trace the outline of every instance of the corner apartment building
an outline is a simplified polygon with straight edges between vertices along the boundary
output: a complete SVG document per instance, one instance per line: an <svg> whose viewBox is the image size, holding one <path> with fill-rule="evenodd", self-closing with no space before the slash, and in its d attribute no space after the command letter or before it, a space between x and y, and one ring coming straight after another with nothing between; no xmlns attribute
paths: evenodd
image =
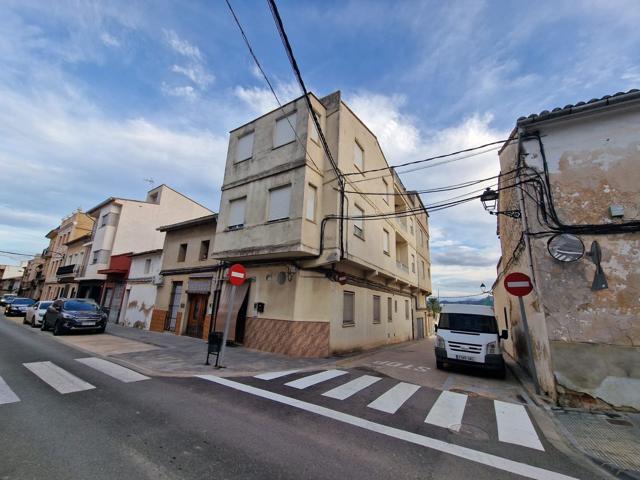
<svg viewBox="0 0 640 480"><path fill-rule="evenodd" d="M563 107L519 119L509 141L499 153L502 176L498 211L519 210L522 218L510 218L499 214L498 231L503 251L494 288L495 310L501 324L507 323L511 338L505 342L508 352L526 368L530 364L525 340L529 332L536 377L543 391L563 405L596 408L640 409L640 268L640 91L635 90ZM505 292L502 277L514 271L526 273L534 283L534 291L523 298L530 332L523 325L517 299ZM517 188L506 188L515 183L525 182Z"/></svg>
<svg viewBox="0 0 640 480"><path fill-rule="evenodd" d="M316 357L406 340L420 335L424 330L424 316L416 316L416 309L431 292L428 217L419 197L408 191L389 167L376 137L342 100L339 91L321 99L310 93L310 100L339 171L345 174L344 215L340 217L341 195L336 173L325 153L303 96L232 131L230 137L213 257L226 262L239 262L246 266L251 280L233 305L235 320L230 337L248 347L295 356ZM226 310L228 293L223 292L222 310ZM364 218L371 215L380 215L377 219Z"/></svg>
<svg viewBox="0 0 640 480"><path fill-rule="evenodd" d="M87 212L95 221L91 239L87 244L88 250L81 275L77 279L79 283L78 297L93 298L109 311L109 321L118 322L133 254L162 249L165 233L157 230L161 225L190 219L214 213L182 194L163 184L149 191L144 201L110 197L94 207Z"/></svg>

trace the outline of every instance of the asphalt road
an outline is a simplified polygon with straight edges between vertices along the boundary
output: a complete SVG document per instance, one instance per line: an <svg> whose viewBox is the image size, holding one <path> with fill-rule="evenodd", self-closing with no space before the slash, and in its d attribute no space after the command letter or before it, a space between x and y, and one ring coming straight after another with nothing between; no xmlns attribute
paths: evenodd
<svg viewBox="0 0 640 480"><path fill-rule="evenodd" d="M251 378L229 379L226 385L199 378L177 378L157 377L126 383L76 360L90 356L39 332L0 317L0 479L193 479L214 478L351 479L404 478L429 479L504 479L527 478L511 472L531 466L540 478L554 478L556 472L575 478L601 478L557 451L540 435L545 452L498 442L492 407L477 399L467 405L477 429L458 433L424 423L424 403L437 393L423 388L395 415L368 409L362 398L341 400L321 396L317 387L298 390L284 384L304 376L300 374L269 380ZM40 378L35 372L40 362L50 362L68 373L61 376L44 372ZM75 385L79 391L61 394L52 385ZM368 372L352 370L343 376L346 381ZM322 391L341 385L338 378L328 381ZM392 379L386 378L378 382L378 395Z"/></svg>

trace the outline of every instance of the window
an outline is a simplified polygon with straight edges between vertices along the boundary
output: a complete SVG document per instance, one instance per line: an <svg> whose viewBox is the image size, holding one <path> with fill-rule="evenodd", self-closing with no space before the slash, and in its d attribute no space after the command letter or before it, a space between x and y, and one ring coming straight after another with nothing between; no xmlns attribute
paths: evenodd
<svg viewBox="0 0 640 480"><path fill-rule="evenodd" d="M271 221L289 218L291 185L287 185L269 190L269 211L268 220Z"/></svg>
<svg viewBox="0 0 640 480"><path fill-rule="evenodd" d="M394 302L394 312L397 313L398 311L398 303L396 299Z"/></svg>
<svg viewBox="0 0 640 480"><path fill-rule="evenodd" d="M310 114L309 119L309 138L316 142L317 143L319 142L318 133L312 116ZM316 117L321 126L322 123L320 114L314 111Z"/></svg>
<svg viewBox="0 0 640 480"><path fill-rule="evenodd" d="M117 225L119 214L114 212L108 212L101 217L100 227L110 226L114 226Z"/></svg>
<svg viewBox="0 0 640 480"><path fill-rule="evenodd" d="M157 204L158 202L159 196L158 192L156 192L150 195L149 196L149 200L147 200L151 203Z"/></svg>
<svg viewBox="0 0 640 480"><path fill-rule="evenodd" d="M208 240L203 240L200 245L199 260L206 260L208 257L209 253L210 241Z"/></svg>
<svg viewBox="0 0 640 480"><path fill-rule="evenodd" d="M383 229L383 252L388 255L389 255L389 251L390 237L389 232L385 229Z"/></svg>
<svg viewBox="0 0 640 480"><path fill-rule="evenodd" d="M364 152L361 146L356 141L354 144L354 165L361 171L365 170L364 169Z"/></svg>
<svg viewBox="0 0 640 480"><path fill-rule="evenodd" d="M354 313L355 305L355 292L343 291L343 326L351 326L355 325L355 317Z"/></svg>
<svg viewBox="0 0 640 480"><path fill-rule="evenodd" d="M305 216L307 220L315 221L315 213L317 198L317 188L311 184L307 184L307 200Z"/></svg>
<svg viewBox="0 0 640 480"><path fill-rule="evenodd" d="M425 278L425 264L423 260L421 260L421 274L422 278Z"/></svg>
<svg viewBox="0 0 640 480"><path fill-rule="evenodd" d="M423 246L423 240L424 242L423 236L423 232L421 228L419 228L418 231L418 242L420 246Z"/></svg>
<svg viewBox="0 0 640 480"><path fill-rule="evenodd" d="M248 159L252 157L254 133L252 132L239 138L236 149L236 157L235 161L240 162Z"/></svg>
<svg viewBox="0 0 640 480"><path fill-rule="evenodd" d="M144 273L147 274L150 272L151 266L151 259L149 258L148 257L145 261L144 269Z"/></svg>
<svg viewBox="0 0 640 480"><path fill-rule="evenodd" d="M285 117L278 120L276 122L274 134L274 148L287 144L294 141L296 137L295 131L296 121L296 112L294 112Z"/></svg>
<svg viewBox="0 0 640 480"><path fill-rule="evenodd" d="M229 213L228 228L240 228L244 226L245 216L245 211L246 197L236 199L229 201Z"/></svg>
<svg viewBox="0 0 640 480"><path fill-rule="evenodd" d="M107 225L108 218L108 214L104 214L101 218L101 222L100 226L103 227Z"/></svg>
<svg viewBox="0 0 640 480"><path fill-rule="evenodd" d="M180 262L184 262L186 258L187 248L188 244L186 243L182 243L184 244L180 244L179 248L177 261Z"/></svg>
<svg viewBox="0 0 640 480"><path fill-rule="evenodd" d="M353 219L354 235L360 238L364 239L364 219L360 218ZM354 211L355 209L354 216L359 217L364 216L364 211L358 206L354 204Z"/></svg>
<svg viewBox="0 0 640 480"><path fill-rule="evenodd" d="M414 233L414 225L413 218L409 218L409 226L411 235L415 234Z"/></svg>
<svg viewBox="0 0 640 480"><path fill-rule="evenodd" d="M382 179L385 196L384 194L383 199L388 205L390 202L390 198L389 185L387 181L384 178Z"/></svg>
<svg viewBox="0 0 640 480"><path fill-rule="evenodd" d="M411 254L411 267L412 273L414 273L416 272L415 267L416 262L415 261L415 255L413 254Z"/></svg>
<svg viewBox="0 0 640 480"><path fill-rule="evenodd" d="M405 300L405 317L408 321L410 317L409 313L410 309L409 300Z"/></svg>
<svg viewBox="0 0 640 480"><path fill-rule="evenodd" d="M108 250L97 250L92 252L92 264L107 264L110 256L110 251Z"/></svg>
<svg viewBox="0 0 640 480"><path fill-rule="evenodd" d="M380 298L381 297L377 295L373 295L373 324L377 324L381 323Z"/></svg>
<svg viewBox="0 0 640 480"><path fill-rule="evenodd" d="M392 299L393 298L389 297L387 299L387 319L388 323L391 323L393 319L392 308Z"/></svg>

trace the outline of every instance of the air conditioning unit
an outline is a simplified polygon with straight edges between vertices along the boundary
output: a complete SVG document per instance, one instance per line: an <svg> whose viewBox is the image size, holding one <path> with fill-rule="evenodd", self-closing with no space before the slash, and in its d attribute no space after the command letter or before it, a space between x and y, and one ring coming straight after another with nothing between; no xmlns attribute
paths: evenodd
<svg viewBox="0 0 640 480"><path fill-rule="evenodd" d="M153 278L152 283L155 285L163 285L164 281L164 277L163 276L158 274L159 275L154 275Z"/></svg>

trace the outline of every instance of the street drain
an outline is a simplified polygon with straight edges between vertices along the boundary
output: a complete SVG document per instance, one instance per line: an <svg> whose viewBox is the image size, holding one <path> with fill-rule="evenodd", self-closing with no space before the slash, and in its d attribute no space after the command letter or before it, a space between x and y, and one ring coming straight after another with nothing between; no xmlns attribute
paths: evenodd
<svg viewBox="0 0 640 480"><path fill-rule="evenodd" d="M489 440L489 434L484 430L476 426L469 424L455 424L449 426L448 430L452 433L459 434L471 438L478 440Z"/></svg>
<svg viewBox="0 0 640 480"><path fill-rule="evenodd" d="M619 419L607 418L606 421L612 425L621 426L633 427L632 423L626 420Z"/></svg>

